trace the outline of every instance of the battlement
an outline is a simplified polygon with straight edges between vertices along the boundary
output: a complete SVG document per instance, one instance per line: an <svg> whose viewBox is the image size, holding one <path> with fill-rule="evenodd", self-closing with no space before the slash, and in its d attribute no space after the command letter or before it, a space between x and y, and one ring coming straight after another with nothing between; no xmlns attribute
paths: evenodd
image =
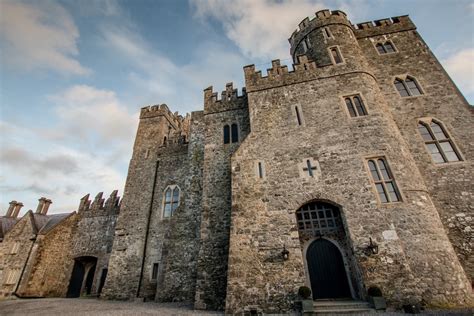
<svg viewBox="0 0 474 316"><path fill-rule="evenodd" d="M326 9L324 10L317 11L313 17L307 17L300 22L297 29L293 32L289 39L289 42L293 48L294 44L299 42L299 40L312 30L318 27L329 24L342 23L350 26L350 23L345 12L338 10L331 11L331 10Z"/></svg>
<svg viewBox="0 0 474 316"><path fill-rule="evenodd" d="M272 67L268 69L266 76L262 76L262 71L255 71L255 65L249 65L244 67L245 80L248 92L275 87L276 86L291 84L299 82L318 78L318 76L321 76L333 67L328 66L324 67L317 67L314 61L308 59L307 55L301 55L297 57L299 63L293 64L293 70L289 71L287 66L281 64L279 59L272 61Z"/></svg>
<svg viewBox="0 0 474 316"><path fill-rule="evenodd" d="M357 38L360 38L385 34L403 31L416 29L415 24L411 20L407 14L403 16L399 16L360 23L352 26L354 32Z"/></svg>
<svg viewBox="0 0 474 316"><path fill-rule="evenodd" d="M81 200L78 208L78 212L84 216L110 215L118 214L120 207L120 197L116 195L118 194L118 190L114 190L106 201L103 197L103 192L99 192L96 196L92 202L89 198L90 194L85 195Z"/></svg>
<svg viewBox="0 0 474 316"><path fill-rule="evenodd" d="M241 108L247 101L246 87L243 87L241 95L238 94L238 89L234 89L232 82L226 84L225 90L221 92L221 97L219 98L217 92L213 92L213 87L211 86L204 90L204 110L205 114L230 110Z"/></svg>

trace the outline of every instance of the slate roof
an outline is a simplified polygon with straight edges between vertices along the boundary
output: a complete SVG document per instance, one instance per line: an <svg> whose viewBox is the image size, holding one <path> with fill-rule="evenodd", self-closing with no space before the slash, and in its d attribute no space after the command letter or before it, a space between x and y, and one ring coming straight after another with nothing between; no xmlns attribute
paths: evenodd
<svg viewBox="0 0 474 316"><path fill-rule="evenodd" d="M65 219L70 216L76 213L74 212L70 212L72 213L64 213L51 215L47 215L48 219L48 221L40 228L39 229L39 233L37 234L46 234L50 231L57 225ZM42 221L42 219L39 220ZM34 214L37 215L39 214Z"/></svg>
<svg viewBox="0 0 474 316"><path fill-rule="evenodd" d="M0 241L3 240L5 234L12 229L15 224L19 221L19 218L4 217L0 217Z"/></svg>

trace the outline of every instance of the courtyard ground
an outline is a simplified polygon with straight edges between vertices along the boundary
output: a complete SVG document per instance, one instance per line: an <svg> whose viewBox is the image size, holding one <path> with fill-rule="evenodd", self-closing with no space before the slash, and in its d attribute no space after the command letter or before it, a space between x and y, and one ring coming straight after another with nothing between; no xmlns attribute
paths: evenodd
<svg viewBox="0 0 474 316"><path fill-rule="evenodd" d="M0 301L0 316L21 315L56 316L54 315L67 316L79 315L82 316L97 316L152 315L191 315L195 316L200 315L225 315L220 312L194 311L191 306L185 304L179 303L131 302L100 300L89 298L68 299L60 298L52 298L48 299L16 299ZM470 316L474 315L474 310L462 309L461 310L441 311L424 311L422 315L433 315L437 316L446 315L463 315ZM385 313L375 313L353 314L351 315L364 315L371 316L375 315L392 316L408 315L403 313L389 312Z"/></svg>

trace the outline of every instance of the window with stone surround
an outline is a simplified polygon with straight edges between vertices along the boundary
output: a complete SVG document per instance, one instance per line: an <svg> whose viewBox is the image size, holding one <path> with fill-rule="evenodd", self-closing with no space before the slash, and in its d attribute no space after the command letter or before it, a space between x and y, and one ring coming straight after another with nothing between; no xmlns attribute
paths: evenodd
<svg viewBox="0 0 474 316"><path fill-rule="evenodd" d="M295 105L294 108L294 113L298 126L302 126L304 123L304 122L303 118L302 113L303 115L301 107L299 105Z"/></svg>
<svg viewBox="0 0 474 316"><path fill-rule="evenodd" d="M401 197L392 174L389 168L387 161L381 157L376 158L368 159L368 165L371 176L380 201L381 203L385 203L396 202L401 201Z"/></svg>
<svg viewBox="0 0 474 316"><path fill-rule="evenodd" d="M397 90L401 97L403 97L418 96L423 94L418 83L417 82L413 77L407 76L406 79L396 78L394 82L394 84Z"/></svg>
<svg viewBox="0 0 474 316"><path fill-rule="evenodd" d="M360 95L354 95L352 96L348 96L344 98L345 103L350 116L352 117L356 117L363 116L367 115L367 111Z"/></svg>
<svg viewBox="0 0 474 316"><path fill-rule="evenodd" d="M380 55L385 54L393 53L396 52L395 48L392 42L391 41L387 41L383 43L377 43L375 46L377 50Z"/></svg>
<svg viewBox="0 0 474 316"><path fill-rule="evenodd" d="M163 218L168 218L172 217L175 211L178 207L180 202L180 190L178 186L176 185L171 185L166 188L164 192L163 207Z"/></svg>
<svg viewBox="0 0 474 316"><path fill-rule="evenodd" d="M461 157L453 142L451 138L444 127L443 127L442 123L434 120L428 121L418 121L418 130L424 141L425 145L433 160L437 164L461 161Z"/></svg>
<svg viewBox="0 0 474 316"><path fill-rule="evenodd" d="M333 64L340 64L344 62L342 56L338 47L336 46L329 48L330 54Z"/></svg>
<svg viewBox="0 0 474 316"><path fill-rule="evenodd" d="M4 284L6 285L10 285L15 284L19 276L20 272L20 270L18 269L10 269L6 274L6 276L4 280Z"/></svg>
<svg viewBox="0 0 474 316"><path fill-rule="evenodd" d="M322 30L324 38L327 39L332 39L333 37L332 33L331 33L329 28L328 27L324 27Z"/></svg>
<svg viewBox="0 0 474 316"><path fill-rule="evenodd" d="M17 254L19 250L20 246L20 243L18 242L14 242L11 248L10 253L11 254Z"/></svg>

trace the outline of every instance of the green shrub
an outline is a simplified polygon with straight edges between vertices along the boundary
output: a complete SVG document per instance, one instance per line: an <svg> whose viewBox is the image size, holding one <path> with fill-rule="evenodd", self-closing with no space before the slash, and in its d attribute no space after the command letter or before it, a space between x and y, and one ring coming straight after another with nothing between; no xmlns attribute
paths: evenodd
<svg viewBox="0 0 474 316"><path fill-rule="evenodd" d="M301 298L306 299L308 299L311 295L311 289L305 286L301 286L298 290L298 294Z"/></svg>

